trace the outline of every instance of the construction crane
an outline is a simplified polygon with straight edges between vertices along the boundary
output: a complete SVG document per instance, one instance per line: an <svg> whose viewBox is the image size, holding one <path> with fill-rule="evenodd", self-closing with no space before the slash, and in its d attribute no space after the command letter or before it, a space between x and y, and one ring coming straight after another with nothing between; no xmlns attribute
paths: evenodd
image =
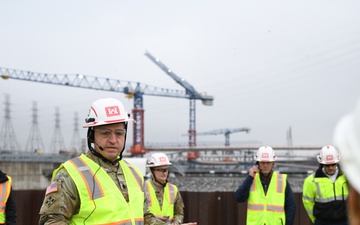
<svg viewBox="0 0 360 225"><path fill-rule="evenodd" d="M230 135L231 133L240 132L244 132L248 133L250 132L250 128L239 128L231 129L225 128L227 129L220 129L204 132L200 132L196 134L199 135L215 135L224 134L225 136L225 146L230 146Z"/></svg>
<svg viewBox="0 0 360 225"><path fill-rule="evenodd" d="M144 95L179 98L191 99L195 98L193 93L189 93L183 90L173 90L165 88L160 88L148 85L138 82L124 81L108 78L103 78L92 76L88 76L81 74L57 74L41 73L0 67L0 75L4 80L11 79L36 82L47 84L51 84L96 90L124 93L129 98L134 98L134 100L132 112L135 123L133 123L133 142L130 150L129 150L132 155L142 155L148 151L144 148L144 119L143 96Z"/></svg>
<svg viewBox="0 0 360 225"><path fill-rule="evenodd" d="M213 104L213 100L214 100L212 96L209 96L203 93L199 93L193 86L189 84L186 80L179 77L170 69L158 59L156 58L147 51L146 50L145 54L148 58L158 66L167 74L172 78L185 89L185 91L189 96L190 103L189 122L188 139L189 137L189 147L195 147L196 145L196 104L195 100L201 100L204 105L208 106L212 106Z"/></svg>

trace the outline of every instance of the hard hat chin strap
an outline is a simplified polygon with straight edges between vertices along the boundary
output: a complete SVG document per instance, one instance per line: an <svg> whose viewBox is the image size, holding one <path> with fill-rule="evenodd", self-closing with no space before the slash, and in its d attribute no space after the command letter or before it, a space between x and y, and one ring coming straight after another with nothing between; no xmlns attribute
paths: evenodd
<svg viewBox="0 0 360 225"><path fill-rule="evenodd" d="M163 183L157 180L155 175L153 171L154 168L151 168L151 171L153 178L154 181L164 187L167 185L168 181L169 173L167 177L167 178L164 182Z"/></svg>

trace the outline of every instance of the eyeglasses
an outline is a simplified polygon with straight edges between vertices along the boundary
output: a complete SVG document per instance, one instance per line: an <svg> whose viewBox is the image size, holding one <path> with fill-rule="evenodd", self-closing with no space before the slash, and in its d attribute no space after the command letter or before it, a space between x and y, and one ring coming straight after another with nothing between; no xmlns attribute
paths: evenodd
<svg viewBox="0 0 360 225"><path fill-rule="evenodd" d="M336 162L335 164L325 164L322 166L327 167L333 167L337 166Z"/></svg>
<svg viewBox="0 0 360 225"><path fill-rule="evenodd" d="M122 138L126 133L126 129L120 129L113 131L109 129L94 129L95 131L99 133L101 137L106 138L110 138L112 135L113 132L115 136L117 138Z"/></svg>
<svg viewBox="0 0 360 225"><path fill-rule="evenodd" d="M166 168L162 169L154 169L155 171L164 173L168 172L168 169Z"/></svg>

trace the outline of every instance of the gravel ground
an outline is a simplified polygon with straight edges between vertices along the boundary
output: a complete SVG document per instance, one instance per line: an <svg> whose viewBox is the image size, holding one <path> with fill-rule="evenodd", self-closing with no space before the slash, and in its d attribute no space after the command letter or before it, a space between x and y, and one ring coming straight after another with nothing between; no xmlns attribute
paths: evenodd
<svg viewBox="0 0 360 225"><path fill-rule="evenodd" d="M170 177L168 181L178 186L180 191L199 192L232 192L236 190L241 183L245 178L244 176L228 177L224 177L194 176L186 176L176 175L176 177ZM302 192L302 188L303 182L306 177L304 176L297 177L289 176L289 181L291 186L294 193Z"/></svg>

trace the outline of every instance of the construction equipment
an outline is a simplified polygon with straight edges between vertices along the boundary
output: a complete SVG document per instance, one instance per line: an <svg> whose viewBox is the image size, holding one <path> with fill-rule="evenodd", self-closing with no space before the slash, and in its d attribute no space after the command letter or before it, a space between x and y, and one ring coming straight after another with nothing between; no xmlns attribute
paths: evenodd
<svg viewBox="0 0 360 225"><path fill-rule="evenodd" d="M88 76L81 74L57 74L41 73L0 67L0 77L6 80L11 79L36 82L47 84L51 84L96 90L124 93L128 97L133 97L134 99L132 114L136 123L133 124L133 141L130 151L132 155L140 155L146 153L147 151L144 147L144 122L143 95L192 99L203 99L198 95L194 95L194 93L181 90L173 90L165 88L160 88L148 85L138 82L124 81L108 78L103 78L92 76ZM208 100L212 102L212 97ZM203 101L207 101L205 97Z"/></svg>
<svg viewBox="0 0 360 225"><path fill-rule="evenodd" d="M225 128L227 129L220 129L204 132L198 132L197 135L215 135L224 134L225 136L225 146L230 146L230 135L231 133L240 132L244 132L248 133L250 132L250 128L239 128L231 129Z"/></svg>
<svg viewBox="0 0 360 225"><path fill-rule="evenodd" d="M204 105L208 106L212 106L213 104L213 97L199 92L195 90L195 88L186 81L186 80L179 77L170 69L158 59L156 58L148 52L146 50L145 54L147 57L157 65L167 74L172 78L179 84L184 88L189 97L190 102L189 125L188 135L189 139L189 147L195 147L196 145L196 104L195 100L201 100Z"/></svg>

